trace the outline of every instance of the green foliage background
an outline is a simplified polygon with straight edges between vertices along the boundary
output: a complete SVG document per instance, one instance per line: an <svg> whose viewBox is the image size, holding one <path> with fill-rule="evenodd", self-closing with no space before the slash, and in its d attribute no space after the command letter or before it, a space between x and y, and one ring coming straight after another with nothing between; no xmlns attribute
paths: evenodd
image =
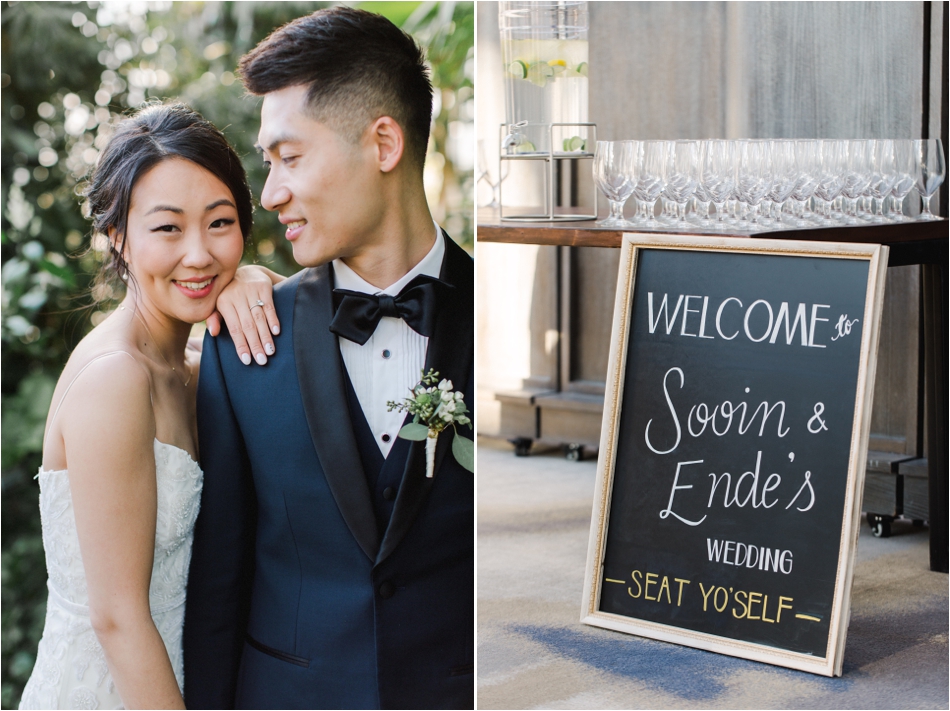
<svg viewBox="0 0 950 711"><path fill-rule="evenodd" d="M97 263L95 249L89 253L89 223L83 218L79 191L118 118L150 99L180 98L222 128L245 162L255 196L260 194L266 175L253 146L258 127L258 98L246 97L234 71L239 58L276 27L333 2L2 2L2 16L2 270L2 672L1 708L15 708L32 668L45 614L46 576L40 533L37 482L32 478L40 464L44 424L56 379L75 344L104 316L108 305L92 307L89 290ZM385 15L426 46L435 90L434 121L426 168L426 191L434 217L460 242L471 250L473 234L474 7L471 2L353 2L356 6ZM244 258L290 275L298 268L274 214L256 209L253 239Z"/></svg>

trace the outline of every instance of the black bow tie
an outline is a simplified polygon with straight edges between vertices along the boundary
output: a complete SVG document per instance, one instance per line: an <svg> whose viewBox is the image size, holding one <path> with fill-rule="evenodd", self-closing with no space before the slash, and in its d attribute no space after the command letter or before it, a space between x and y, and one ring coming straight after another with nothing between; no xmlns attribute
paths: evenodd
<svg viewBox="0 0 950 711"><path fill-rule="evenodd" d="M437 298L441 289L452 288L449 284L429 276L421 275L411 280L396 297L385 294L369 294L343 289L333 289L335 315L329 327L330 331L362 346L371 337L382 317L402 318L408 326L421 335L431 337L434 331L436 312L438 307Z"/></svg>

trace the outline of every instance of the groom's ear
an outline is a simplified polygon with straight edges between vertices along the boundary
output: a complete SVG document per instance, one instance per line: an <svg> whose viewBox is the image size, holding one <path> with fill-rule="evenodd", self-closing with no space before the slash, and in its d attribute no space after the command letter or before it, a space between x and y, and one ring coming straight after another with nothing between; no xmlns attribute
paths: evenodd
<svg viewBox="0 0 950 711"><path fill-rule="evenodd" d="M388 116L381 116L369 128L370 138L375 149L378 165L381 172L390 172L398 165L403 155L405 147L405 138L401 126L392 118Z"/></svg>

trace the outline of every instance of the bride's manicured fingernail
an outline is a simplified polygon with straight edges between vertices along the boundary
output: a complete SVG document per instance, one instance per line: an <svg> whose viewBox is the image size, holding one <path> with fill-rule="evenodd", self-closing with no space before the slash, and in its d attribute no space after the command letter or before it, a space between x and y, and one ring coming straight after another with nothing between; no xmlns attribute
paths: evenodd
<svg viewBox="0 0 950 711"><path fill-rule="evenodd" d="M275 326L272 326L271 330L274 335L278 335L280 331L279 326Z"/></svg>
<svg viewBox="0 0 950 711"><path fill-rule="evenodd" d="M267 361L266 355L262 354L257 354L256 359L257 363L260 365L265 365Z"/></svg>
<svg viewBox="0 0 950 711"><path fill-rule="evenodd" d="M251 363L251 358L249 354L245 353L240 356L241 358L242 363L246 365L250 365Z"/></svg>
<svg viewBox="0 0 950 711"><path fill-rule="evenodd" d="M265 351L267 355L273 355L274 351L274 346L271 344L266 344L265 347Z"/></svg>

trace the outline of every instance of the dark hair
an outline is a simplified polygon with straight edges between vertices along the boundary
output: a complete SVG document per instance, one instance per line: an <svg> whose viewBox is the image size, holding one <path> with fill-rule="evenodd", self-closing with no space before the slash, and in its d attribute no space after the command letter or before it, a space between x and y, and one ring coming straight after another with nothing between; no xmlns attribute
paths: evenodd
<svg viewBox="0 0 950 711"><path fill-rule="evenodd" d="M311 115L355 144L369 124L381 116L390 116L401 126L406 137L406 151L421 173L424 164L432 113L432 88L423 52L413 39L383 16L345 6L335 6L295 20L277 29L240 60L240 75L246 88L251 94L262 95L292 86L309 85L308 100Z"/></svg>
<svg viewBox="0 0 950 711"><path fill-rule="evenodd" d="M119 284L129 278L128 266L123 255L132 192L138 180L152 168L167 159L182 158L208 170L228 187L235 201L240 227L246 243L251 235L253 206L245 171L236 153L219 130L197 112L181 103L148 105L132 116L120 122L101 155L84 193L95 234L106 235L113 229L117 236L116 243L109 242L109 256L102 266L93 289L93 299L101 300L101 288Z"/></svg>

